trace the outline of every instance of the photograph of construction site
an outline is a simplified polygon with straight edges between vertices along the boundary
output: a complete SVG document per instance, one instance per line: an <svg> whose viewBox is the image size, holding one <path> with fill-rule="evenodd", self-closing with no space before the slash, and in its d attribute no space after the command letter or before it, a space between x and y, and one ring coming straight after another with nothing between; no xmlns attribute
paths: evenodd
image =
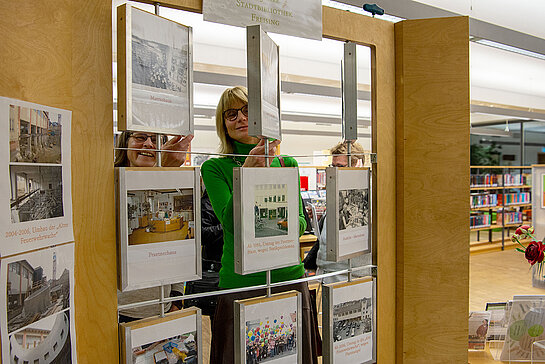
<svg viewBox="0 0 545 364"><path fill-rule="evenodd" d="M72 356L70 332L70 310L66 310L50 316L12 334L9 339L10 351L10 363L37 363L68 364L72 363Z"/></svg>
<svg viewBox="0 0 545 364"><path fill-rule="evenodd" d="M69 259L55 249L48 249L25 255L24 259L9 263L7 267L6 285L7 295L7 326L9 334L43 319L56 314L70 307L70 268L73 264L73 259Z"/></svg>
<svg viewBox="0 0 545 364"><path fill-rule="evenodd" d="M194 331L188 333L136 347L132 349L133 359L132 364L198 364L198 354L196 338L198 332Z"/></svg>
<svg viewBox="0 0 545 364"><path fill-rule="evenodd" d="M10 162L35 163L43 163L60 164L62 160L61 151L61 131L62 127L61 118L61 114L47 111L20 106L10 105L9 110Z"/></svg>
<svg viewBox="0 0 545 364"><path fill-rule="evenodd" d="M185 189L169 189L131 190L127 191L128 241L129 245L134 245L155 243L180 240L191 239L195 238L193 199L193 188L187 188Z"/></svg>
<svg viewBox="0 0 545 364"><path fill-rule="evenodd" d="M62 167L58 166L26 165L9 165L10 177L10 196L11 222L15 223L40 220L64 216L63 201Z"/></svg>

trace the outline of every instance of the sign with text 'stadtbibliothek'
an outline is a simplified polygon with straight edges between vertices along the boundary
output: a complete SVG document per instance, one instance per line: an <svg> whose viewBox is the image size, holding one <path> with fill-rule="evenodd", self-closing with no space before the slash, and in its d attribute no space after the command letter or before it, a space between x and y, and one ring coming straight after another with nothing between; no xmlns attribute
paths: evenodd
<svg viewBox="0 0 545 364"><path fill-rule="evenodd" d="M250 25L255 25L260 24L265 31L290 35L306 38L322 40L322 8L320 0L249 0L245 1L239 0L203 0L203 12L204 20L219 23L244 27Z"/></svg>

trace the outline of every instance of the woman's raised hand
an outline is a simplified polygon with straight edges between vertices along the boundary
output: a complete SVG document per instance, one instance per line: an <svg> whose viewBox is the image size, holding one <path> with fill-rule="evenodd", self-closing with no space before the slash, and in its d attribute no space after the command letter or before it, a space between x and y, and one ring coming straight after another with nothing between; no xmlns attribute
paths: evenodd
<svg viewBox="0 0 545 364"><path fill-rule="evenodd" d="M261 139L259 143L249 152L249 155L246 159L242 167L265 167L269 165L271 160L275 158L276 148L280 143L279 139L269 143L269 158L264 157L265 154L265 139ZM265 160L269 159L269 161Z"/></svg>
<svg viewBox="0 0 545 364"><path fill-rule="evenodd" d="M161 147L162 155L161 165L165 167L178 167L184 163L186 158L186 153L182 153L187 151L189 147L190 143L194 136L192 135L185 136L176 136L168 141Z"/></svg>

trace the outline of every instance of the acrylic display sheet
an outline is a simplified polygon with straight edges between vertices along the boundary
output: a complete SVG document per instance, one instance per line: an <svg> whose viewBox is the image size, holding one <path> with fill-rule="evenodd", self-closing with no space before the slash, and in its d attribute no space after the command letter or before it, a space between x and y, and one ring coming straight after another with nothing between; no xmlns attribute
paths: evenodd
<svg viewBox="0 0 545 364"><path fill-rule="evenodd" d="M0 269L1 288L4 293L0 295L0 303L3 308L1 317L2 363L15 363L12 355L17 355L21 364L26 360L33 364L37 358L42 362L45 355L48 351L50 359L57 357L66 344L70 351L71 363L77 363L74 306L74 243L68 244L2 259ZM9 264L25 261L24 265L28 264L33 268L43 267L43 274L47 279L47 285L25 298L27 305L25 309L32 310L38 314L43 314L52 308L53 302L44 301L47 296L47 290L51 291L51 284L53 264L53 252L56 257L56 279L61 282L54 287L62 286L65 290L63 271L68 270L69 301L67 307L59 307L60 302L56 302L57 307L56 312L48 315L29 324L25 324L14 329L8 334L8 304L7 300L8 290ZM12 343L12 336L28 328L40 328L42 327L52 330L45 340L32 350L24 350L15 346L16 342L14 336ZM67 325L69 329L69 336L60 333ZM69 315L68 323L63 319L63 315ZM49 303L49 307L44 307L44 302ZM69 337L71 343L66 343Z"/></svg>
<svg viewBox="0 0 545 364"><path fill-rule="evenodd" d="M200 209L199 168L182 170L161 170L157 168L141 171L132 169L118 168L119 190L119 231L121 282L121 291L126 291L185 281L201 279ZM134 245L130 246L128 242L128 230L127 191L134 190L176 189L179 188L193 188L193 207L195 238L154 243Z"/></svg>
<svg viewBox="0 0 545 364"><path fill-rule="evenodd" d="M0 249L0 256L6 256L67 242L74 241L72 217L71 178L71 111L59 109L33 103L0 97L0 116L5 132L0 134L3 139L0 144L6 146L0 150L0 159L6 168L3 183L5 187L1 192L0 197L5 206L0 213L0 233L3 239ZM50 120L56 122L60 119L61 129L60 147L61 163L56 163L10 162L11 150L10 135L21 132L18 123L19 115L10 127L10 105L23 109L43 111L49 113ZM40 178L39 192L35 192L27 199L43 196L40 200L46 198L60 176L62 187L62 215L55 217L13 223L11 219L20 219L19 210L11 211L11 204L16 202L12 199L12 194L17 196L19 189L25 189L24 194L33 192L25 190L34 186L33 179ZM54 131L49 129L42 139L54 137ZM23 148L22 143L13 143L17 151ZM42 180L48 173L52 179L47 181ZM45 205L31 207L33 211ZM45 145L51 146L50 142L46 140ZM49 199L45 203L55 200ZM58 208L59 206L48 206ZM20 140L20 136L15 139Z"/></svg>
<svg viewBox="0 0 545 364"><path fill-rule="evenodd" d="M328 294L328 299L330 306L327 308L324 301L324 310L328 310L329 323L324 321L324 330L328 330L331 343L330 350L330 358L324 356L324 363L331 363L356 364L373 362L374 358L375 323L374 322L375 313L374 280L367 278L353 281L353 284L347 283L337 283L325 286L324 291L324 296ZM365 298L369 299L371 303L371 312L369 313L371 318L371 331L335 342L333 324L334 323L333 310L334 306L340 304L357 300L361 300ZM324 341L325 346L330 344Z"/></svg>
<svg viewBox="0 0 545 364"><path fill-rule="evenodd" d="M328 206L334 206L335 214L329 212L327 222L327 243L328 260L339 261L366 253L370 252L371 211L371 190L369 184L369 169L337 169L330 167L326 169L327 176L326 180L328 184L326 184L326 201ZM340 230L339 225L339 215L340 203L339 192L345 190L354 190L358 190L362 189L367 191L367 225ZM330 183L331 176L335 179L334 185Z"/></svg>
<svg viewBox="0 0 545 364"><path fill-rule="evenodd" d="M322 12L321 1L315 0L280 2L245 1L227 0L203 0L203 14L204 20L218 23L232 25L242 27L255 24L261 24L265 31L291 35L306 38L320 40L322 39Z"/></svg>
<svg viewBox="0 0 545 364"><path fill-rule="evenodd" d="M510 302L510 308L508 314L508 324L505 342L499 360L506 361L516 361L529 362L531 359L532 342L545 340L545 302L545 296L541 295L529 296L514 296L513 301ZM545 350L534 346L534 360L545 360Z"/></svg>
<svg viewBox="0 0 545 364"><path fill-rule="evenodd" d="M186 334L192 332L196 332L196 338L198 358L198 363L202 363L202 339L201 316L200 309L190 308L190 309L179 311L169 314L163 318L158 318L148 325L143 326L136 321L129 324L125 324L121 326L125 333L123 336L125 340L124 344L125 352L125 364L133 364L132 355L133 349L143 345L151 344L180 335ZM176 318L168 317L172 315L179 315L182 317ZM194 311L194 313L184 313L184 311ZM130 327L138 324L138 328L132 328Z"/></svg>
<svg viewBox="0 0 545 364"><path fill-rule="evenodd" d="M247 29L247 64L249 119L248 131L249 135L260 136L278 139L281 140L280 107L280 82L279 59L279 48L269 36L258 26L249 26Z"/></svg>
<svg viewBox="0 0 545 364"><path fill-rule="evenodd" d="M282 168L240 168L241 201L234 201L234 208L240 208L240 221L235 220L235 271L239 274L245 274L292 266L299 263L299 208L298 175L297 168L286 167ZM255 214L255 191L257 185L285 185L287 189L288 235L255 238L256 219ZM238 257L240 257L240 264L237 264Z"/></svg>
<svg viewBox="0 0 545 364"><path fill-rule="evenodd" d="M235 337L235 350L240 356L241 360L235 360L236 363L247 363L246 358L246 322L251 321L258 320L265 323L266 317L272 318L282 316L292 312L297 312L296 339L296 352L291 355L269 360L263 361L264 363L279 364L287 364L300 363L302 355L302 328L301 293L294 291L292 295L288 292L275 295L272 295L272 299L264 297L255 298L242 301L235 301ZM281 298L273 298L278 295Z"/></svg>
<svg viewBox="0 0 545 364"><path fill-rule="evenodd" d="M125 66L126 80L126 85L119 84L119 96L126 98L127 110L120 110L119 113L125 112L126 125L122 125L123 118L120 118L120 130L125 130L151 132L170 134L193 134L192 95L192 29L188 27L125 4L126 10L125 22L126 31L125 48L125 59L118 60L121 67ZM124 94L122 88L126 88Z"/></svg>

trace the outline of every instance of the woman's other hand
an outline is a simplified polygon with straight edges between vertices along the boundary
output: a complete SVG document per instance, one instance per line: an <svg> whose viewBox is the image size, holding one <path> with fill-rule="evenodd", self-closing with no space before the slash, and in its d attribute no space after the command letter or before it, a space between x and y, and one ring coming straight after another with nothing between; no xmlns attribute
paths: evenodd
<svg viewBox="0 0 545 364"><path fill-rule="evenodd" d="M270 160L268 164L266 161L267 157L264 157L265 153L265 139L261 139L257 145L249 152L249 156L246 159L242 167L266 167L275 156L276 151L276 147L280 144L280 140L276 140L269 143L269 158Z"/></svg>
<svg viewBox="0 0 545 364"><path fill-rule="evenodd" d="M161 166L166 167L178 167L182 165L185 161L186 157L186 152L194 136L192 135L185 136L176 136L165 143L161 148L162 154Z"/></svg>

